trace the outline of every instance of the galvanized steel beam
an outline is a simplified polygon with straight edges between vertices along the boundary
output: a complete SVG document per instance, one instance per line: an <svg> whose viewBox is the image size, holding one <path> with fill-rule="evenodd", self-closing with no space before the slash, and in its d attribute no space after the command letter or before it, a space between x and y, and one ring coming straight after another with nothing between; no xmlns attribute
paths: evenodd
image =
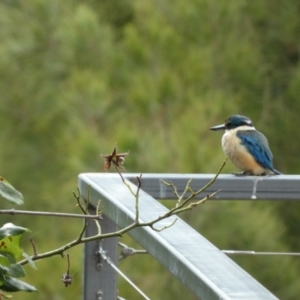
<svg viewBox="0 0 300 300"><path fill-rule="evenodd" d="M234 299L238 300L273 299L278 299L212 244L179 218L174 225L167 229L160 232L155 231L148 227L141 227L133 229L129 234L194 293L198 297L205 300L216 299ZM124 184L118 174L108 174L91 173L79 175L79 186L82 196L86 197L89 191L91 204L96 206L99 199L101 201L105 214L121 228L133 223L135 219L135 198ZM161 185L160 179L170 180L178 187L178 191L184 187L187 180L194 177L193 184L195 189L199 188L211 179L214 175L198 175L144 174L142 182L142 188L159 198L173 198L173 193ZM203 194L223 188L219 196L223 199L241 198L248 199L253 195L252 191L253 178L237 178L230 175L221 175L216 183L207 191ZM139 200L139 216L140 222L150 221L169 211L145 191L141 189ZM257 186L257 197L263 195L271 199L279 199L278 193L282 194L278 187L278 179L274 176L262 180L256 183L264 182L262 186ZM161 228L173 222L174 217L156 223L155 228ZM290 184L291 195L296 199L297 190L294 184ZM137 174L126 174L126 177L133 181ZM129 183L134 191L138 188L134 184ZM294 180L300 180L300 176Z"/></svg>
<svg viewBox="0 0 300 300"><path fill-rule="evenodd" d="M221 190L213 199L214 200L271 200L300 200L300 175L281 175L259 176L239 176L228 174L220 174L215 183L198 196L198 198L204 197L209 193ZM176 186L179 193L182 193L188 180L192 179L191 187L196 190L207 184L210 180L214 178L215 174L143 174L143 182L142 189L155 198L164 199L171 199L175 197L171 188L164 185L160 180L170 181ZM140 174L131 173L123 175L132 182L136 182L136 178ZM118 176L118 174L112 174L109 176Z"/></svg>

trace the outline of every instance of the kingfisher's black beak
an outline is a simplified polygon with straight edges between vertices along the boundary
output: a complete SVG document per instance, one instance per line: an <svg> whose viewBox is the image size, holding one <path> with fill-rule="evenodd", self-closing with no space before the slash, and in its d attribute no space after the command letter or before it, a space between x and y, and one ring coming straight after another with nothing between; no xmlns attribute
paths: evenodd
<svg viewBox="0 0 300 300"><path fill-rule="evenodd" d="M224 124L220 125L218 125L210 128L210 130L216 131L219 130L225 130L226 128Z"/></svg>

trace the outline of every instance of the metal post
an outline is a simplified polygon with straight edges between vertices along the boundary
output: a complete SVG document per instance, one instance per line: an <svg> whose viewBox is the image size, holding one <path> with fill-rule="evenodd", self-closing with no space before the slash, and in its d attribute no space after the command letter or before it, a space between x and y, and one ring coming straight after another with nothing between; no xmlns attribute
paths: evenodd
<svg viewBox="0 0 300 300"><path fill-rule="evenodd" d="M101 246L113 263L116 264L118 260L117 255L118 238L109 238L108 239L93 241L84 244L84 260L83 293L83 300L117 300L117 273L104 261L103 261L99 252ZM102 233L107 233L117 231L117 225L110 219L103 214L103 218L100 222ZM86 232L86 236L97 235L97 228L94 221L90 220ZM89 210L90 214L95 214L95 208L90 205Z"/></svg>

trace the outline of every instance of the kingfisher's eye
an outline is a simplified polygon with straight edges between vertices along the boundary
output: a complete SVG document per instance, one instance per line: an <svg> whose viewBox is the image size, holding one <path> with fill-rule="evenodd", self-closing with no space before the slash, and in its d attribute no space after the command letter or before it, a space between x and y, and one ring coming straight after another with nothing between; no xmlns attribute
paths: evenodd
<svg viewBox="0 0 300 300"><path fill-rule="evenodd" d="M225 124L226 127L230 127L231 126L231 122L229 121L228 120Z"/></svg>

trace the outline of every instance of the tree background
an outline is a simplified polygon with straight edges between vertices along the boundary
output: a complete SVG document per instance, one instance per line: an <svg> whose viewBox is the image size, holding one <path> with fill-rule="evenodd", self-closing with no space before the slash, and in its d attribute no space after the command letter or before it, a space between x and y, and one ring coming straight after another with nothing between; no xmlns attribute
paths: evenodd
<svg viewBox="0 0 300 300"><path fill-rule="evenodd" d="M22 208L36 210L77 212L72 194L76 187L77 175L82 172L103 172L99 153L109 153L116 142L120 151L131 151L125 167L130 172L216 173L224 158L220 144L220 134L209 131L209 127L221 123L230 115L238 113L249 116L257 127L268 137L274 156L275 167L286 174L298 174L300 167L299 155L300 141L295 136L299 121L300 100L299 35L300 28L299 1L243 0L218 1L210 0L171 1L87 0L46 1L42 0L1 0L0 5L0 144L1 174L23 193L26 201ZM182 217L221 249L268 251L299 251L299 239L300 211L298 202L211 201ZM66 289L59 279L66 270L66 260L56 257L37 262L38 272L27 268L27 281L38 288L38 294L17 293L14 299L80 299L81 289L82 247L70 250L73 284ZM298 299L300 288L297 282L299 275L299 259L288 257L232 257L244 268L281 299ZM128 258L120 267L153 299L186 299L196 299L191 294L148 256ZM82 221L72 220L1 216L2 223L12 221L18 225L30 228L39 252L51 249L76 238ZM120 279L120 295L127 299L138 299L137 293ZM223 173L236 171L229 162ZM26 238L23 242L26 252L32 251ZM3 200L2 208L12 207ZM122 241L133 244L126 236Z"/></svg>

